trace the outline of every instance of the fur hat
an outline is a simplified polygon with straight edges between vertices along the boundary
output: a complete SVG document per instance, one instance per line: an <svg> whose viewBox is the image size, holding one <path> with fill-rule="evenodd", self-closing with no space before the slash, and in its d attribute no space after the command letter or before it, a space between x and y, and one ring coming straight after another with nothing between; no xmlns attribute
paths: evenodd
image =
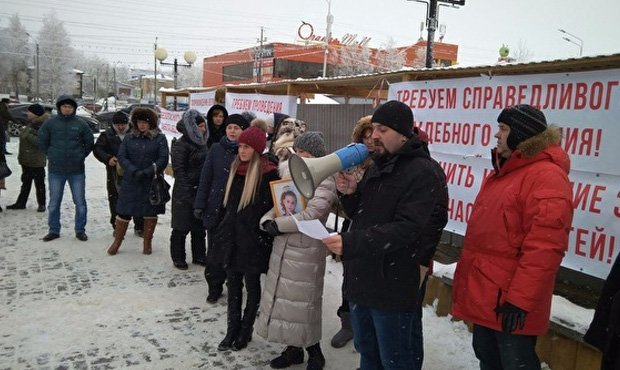
<svg viewBox="0 0 620 370"><path fill-rule="evenodd" d="M209 134L207 129L203 134L198 127L198 124L205 122L205 118L201 114L201 113L194 109L190 109L185 111L182 117L181 121L183 128L183 133L193 142L198 145L206 145Z"/></svg>
<svg viewBox="0 0 620 370"><path fill-rule="evenodd" d="M125 112L121 111L117 111L113 116L112 119L112 123L115 124L127 124L129 120L128 117L128 116Z"/></svg>
<svg viewBox="0 0 620 370"><path fill-rule="evenodd" d="M238 144L246 144L253 148L259 155L263 153L266 145L266 135L264 131L258 127L252 126L242 132L238 139Z"/></svg>
<svg viewBox="0 0 620 370"><path fill-rule="evenodd" d="M235 124L239 126L242 130L246 130L250 125L246 118L239 114L232 114L228 116L227 116L224 122L224 127L225 127L229 124Z"/></svg>
<svg viewBox="0 0 620 370"><path fill-rule="evenodd" d="M131 115L131 122L135 128L139 120L148 122L151 129L156 128L158 124L158 115L153 109L141 107L137 107L132 110Z"/></svg>
<svg viewBox="0 0 620 370"><path fill-rule="evenodd" d="M37 116L41 116L46 113L44 107L39 104L36 104L36 103L27 107L27 110Z"/></svg>
<svg viewBox="0 0 620 370"><path fill-rule="evenodd" d="M544 114L539 110L527 104L522 104L503 109L497 119L498 123L503 123L509 126L511 130L507 140L507 144L510 149L515 150L520 143L546 130L547 124Z"/></svg>
<svg viewBox="0 0 620 370"><path fill-rule="evenodd" d="M295 139L293 146L293 148L301 149L309 153L314 157L318 158L326 155L326 150L323 136L322 132L314 131L310 131L302 134Z"/></svg>
<svg viewBox="0 0 620 370"><path fill-rule="evenodd" d="M379 107L372 116L372 123L378 123L388 127L409 138L412 136L413 114L410 108L405 104L399 101L393 100L387 102Z"/></svg>
<svg viewBox="0 0 620 370"><path fill-rule="evenodd" d="M359 119L354 128L352 134L351 140L355 143L363 143L364 135L367 130L373 131L372 124L372 117L370 114Z"/></svg>

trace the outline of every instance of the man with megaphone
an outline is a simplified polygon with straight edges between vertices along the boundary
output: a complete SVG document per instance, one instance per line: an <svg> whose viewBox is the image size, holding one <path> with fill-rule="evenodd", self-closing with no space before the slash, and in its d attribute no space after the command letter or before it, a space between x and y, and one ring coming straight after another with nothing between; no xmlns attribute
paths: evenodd
<svg viewBox="0 0 620 370"><path fill-rule="evenodd" d="M447 222L448 192L444 173L438 163L431 159L418 137L412 133L413 115L410 108L401 102L390 101L377 108L372 117L375 165L367 169L359 185L353 175L342 172L337 175L336 184L343 207L353 221L350 231L326 238L323 242L331 252L341 256L344 264L344 277L343 292L350 305L350 315L353 328L355 349L361 354L361 370L380 368L420 369L421 365L413 343L411 334L418 310L418 293L420 278L420 260L431 245L435 247Z"/></svg>

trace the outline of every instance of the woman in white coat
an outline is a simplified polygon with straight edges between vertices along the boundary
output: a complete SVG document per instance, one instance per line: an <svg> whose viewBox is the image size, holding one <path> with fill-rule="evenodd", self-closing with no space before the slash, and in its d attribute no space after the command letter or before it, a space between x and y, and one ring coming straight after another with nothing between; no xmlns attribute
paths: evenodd
<svg viewBox="0 0 620 370"><path fill-rule="evenodd" d="M324 369L325 359L320 348L322 321L322 303L323 285L326 261L326 249L320 240L316 240L298 232L293 217L299 220L319 219L322 223L326 222L333 203L337 201L337 197L334 177L330 176L317 187L314 197L308 200L306 208L299 213L275 218L273 209L261 219L261 225L266 231L275 236L260 307L260 313L256 325L256 332L267 340L288 345L283 353L269 363L272 368L279 369L304 362L304 347L309 353L307 369ZM296 138L293 147L298 156L307 158L320 157L326 154L323 138L321 132L307 132ZM289 178L288 162L282 162L279 167L281 178Z"/></svg>

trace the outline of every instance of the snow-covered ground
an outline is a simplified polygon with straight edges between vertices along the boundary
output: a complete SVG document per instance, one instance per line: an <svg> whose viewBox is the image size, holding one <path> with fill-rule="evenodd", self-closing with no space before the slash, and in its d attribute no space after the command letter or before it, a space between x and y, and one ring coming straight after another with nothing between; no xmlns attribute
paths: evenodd
<svg viewBox="0 0 620 370"><path fill-rule="evenodd" d="M216 347L225 334L226 318L225 297L214 305L207 304L203 268L192 264L187 272L173 268L169 257L170 211L160 217L155 234L153 252L150 256L141 255L142 240L129 232L117 256L107 256L106 250L112 240L105 186L105 172L103 167L91 154L86 161L88 217L87 232L89 240L83 243L74 237L73 226L74 212L68 187L65 192L61 214L61 238L47 243L40 240L47 232L47 217L45 213L37 213L33 190L26 210L6 210L6 206L14 202L19 191L21 170L17 163L17 139L13 137L7 149L14 154L6 159L14 174L6 179L7 190L1 192L0 203L4 209L0 217L0 369L44 368L113 369L125 368L140 369L269 369L268 361L278 355L284 346L267 342L255 334L248 348L238 352L218 352ZM471 347L471 336L463 322L454 322L448 317L437 317L431 306L424 309L425 369L444 370L479 368ZM340 303L341 265L328 257L324 298L322 347L327 360L326 369L356 369L360 364L352 343L341 349L333 349L328 341L340 327L335 311ZM452 267L439 267L439 274L449 274ZM290 369L305 369L304 363ZM570 308L566 318L575 312ZM589 322L590 314L582 321Z"/></svg>

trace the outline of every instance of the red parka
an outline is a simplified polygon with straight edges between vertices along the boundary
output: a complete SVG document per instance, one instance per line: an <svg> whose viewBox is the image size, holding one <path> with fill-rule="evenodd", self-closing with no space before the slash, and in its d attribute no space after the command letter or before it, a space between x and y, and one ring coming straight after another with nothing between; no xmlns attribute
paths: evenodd
<svg viewBox="0 0 620 370"><path fill-rule="evenodd" d="M536 335L544 334L548 330L551 302L556 274L567 248L569 232L573 216L572 193L568 177L570 162L568 155L559 145L561 137L559 128L551 126L543 132L521 143L508 159L484 180L474 204L464 241L462 254L458 262L454 278L452 316L501 332L501 316L496 315L495 308L507 301L528 312L523 330L517 329L513 334Z"/></svg>

